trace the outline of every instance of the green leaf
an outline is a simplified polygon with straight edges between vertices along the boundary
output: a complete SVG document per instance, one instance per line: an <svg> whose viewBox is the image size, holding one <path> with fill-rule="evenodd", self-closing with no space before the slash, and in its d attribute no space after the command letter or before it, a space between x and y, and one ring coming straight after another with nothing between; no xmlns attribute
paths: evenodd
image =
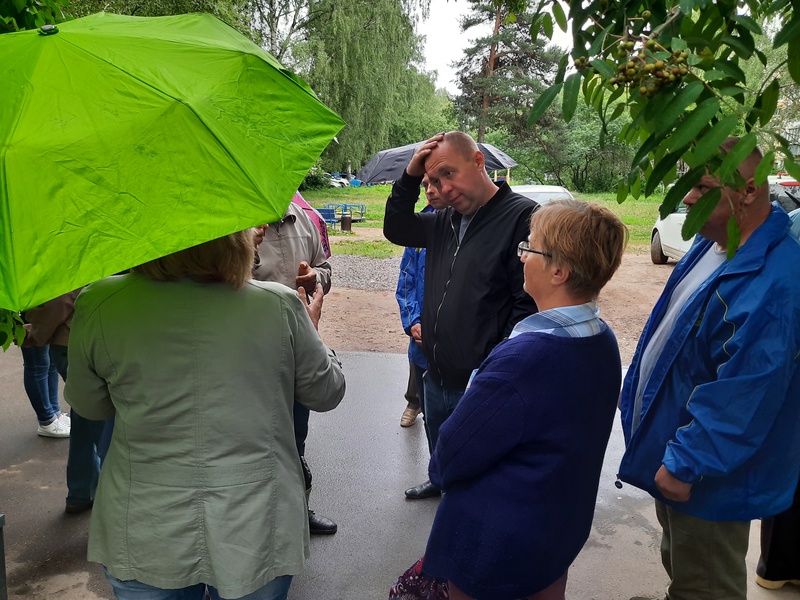
<svg viewBox="0 0 800 600"><path fill-rule="evenodd" d="M757 186L767 181L768 175L771 173L775 157L775 151L771 151L764 155L757 168L754 175L754 181Z"/></svg>
<svg viewBox="0 0 800 600"><path fill-rule="evenodd" d="M666 218L666 216L672 213L678 204L689 192L705 173L705 169L692 169L677 180L674 186L669 189L662 204L659 208L659 212L662 218Z"/></svg>
<svg viewBox="0 0 800 600"><path fill-rule="evenodd" d="M7 332L0 330L0 346L5 352L9 348L11 343L11 339Z"/></svg>
<svg viewBox="0 0 800 600"><path fill-rule="evenodd" d="M641 175L638 171L634 171L636 174L636 176L632 183L630 187L631 193L634 199L638 200L641 195L641 189L642 179Z"/></svg>
<svg viewBox="0 0 800 600"><path fill-rule="evenodd" d="M14 323L14 338L18 344L22 344L27 334L27 331L24 326L22 322L15 320Z"/></svg>
<svg viewBox="0 0 800 600"><path fill-rule="evenodd" d="M787 51L788 71L793 80L796 84L800 84L800 39L796 38L788 42Z"/></svg>
<svg viewBox="0 0 800 600"><path fill-rule="evenodd" d="M732 36L723 36L720 41L736 51L737 55L745 59L749 59L752 55L754 50L754 46L748 46L743 39Z"/></svg>
<svg viewBox="0 0 800 600"><path fill-rule="evenodd" d="M588 56L595 56L599 54L605 42L608 30L615 24L611 23L608 27L605 28L602 32L598 34L594 41L592 43L588 52Z"/></svg>
<svg viewBox="0 0 800 600"><path fill-rule="evenodd" d="M718 112L720 107L720 101L715 96L707 99L700 104L692 111L688 115L675 129L668 141L668 147L673 151L677 151L690 143L697 138L700 132Z"/></svg>
<svg viewBox="0 0 800 600"><path fill-rule="evenodd" d="M800 182L800 166L793 160L788 157L784 159L784 169L793 177Z"/></svg>
<svg viewBox="0 0 800 600"><path fill-rule="evenodd" d="M732 78L739 82L744 83L746 82L746 77L743 71L736 65L734 63L722 60L715 60L713 64L715 69L725 72Z"/></svg>
<svg viewBox="0 0 800 600"><path fill-rule="evenodd" d="M761 104L760 108L761 112L759 120L761 125L764 126L770 121L776 110L780 93L780 81L777 79L773 79L771 83L770 83L760 96Z"/></svg>
<svg viewBox="0 0 800 600"><path fill-rule="evenodd" d="M741 242L741 230L738 223L732 214L727 223L727 257L729 260L733 257Z"/></svg>
<svg viewBox="0 0 800 600"><path fill-rule="evenodd" d="M617 194L617 201L620 205L625 201L628 196L628 187L627 183L623 182L618 185Z"/></svg>
<svg viewBox="0 0 800 600"><path fill-rule="evenodd" d="M691 15L693 9L695 4L694 0L680 0L680 9L683 14L687 15Z"/></svg>
<svg viewBox="0 0 800 600"><path fill-rule="evenodd" d="M704 86L701 81L695 80L688 84L666 108L659 117L659 121L655 129L655 133L662 134L670 130L684 111L697 100L704 90Z"/></svg>
<svg viewBox="0 0 800 600"><path fill-rule="evenodd" d="M564 54L559 61L558 69L556 75L554 82L555 84L559 84L563 83L564 78L566 71L567 66L569 62L569 54Z"/></svg>
<svg viewBox="0 0 800 600"><path fill-rule="evenodd" d="M564 91L562 103L562 111L565 121L569 122L574 115L577 106L578 96L580 89L580 85L582 77L580 73L574 73L567 77L564 86ZM602 94L602 86L601 91Z"/></svg>
<svg viewBox="0 0 800 600"><path fill-rule="evenodd" d="M548 13L544 13L542 16L541 24L544 34L547 38L552 40L554 30L552 16Z"/></svg>
<svg viewBox="0 0 800 600"><path fill-rule="evenodd" d="M632 161L632 168L638 168L640 164L648 154L658 146L663 137L652 134L642 143Z"/></svg>
<svg viewBox="0 0 800 600"><path fill-rule="evenodd" d="M700 231L719 202L721 197L721 187L714 187L708 191L693 205L688 213L682 228L682 235L684 239L688 239Z"/></svg>
<svg viewBox="0 0 800 600"><path fill-rule="evenodd" d="M613 67L607 61L599 59L595 59L589 62L597 73L606 79L609 79L613 77L615 72Z"/></svg>
<svg viewBox="0 0 800 600"><path fill-rule="evenodd" d="M531 127L547 110L557 96L563 86L563 83L558 83L545 90L536 100L529 114L527 122L528 127Z"/></svg>
<svg viewBox="0 0 800 600"><path fill-rule="evenodd" d="M655 166L647 181L645 189L645 196L650 196L656 188L664 179L669 173L675 170L677 163L681 156L681 152L673 152L662 158Z"/></svg>
<svg viewBox="0 0 800 600"><path fill-rule="evenodd" d="M609 119L609 122L614 121L622 115L626 108L624 103L617 103Z"/></svg>
<svg viewBox="0 0 800 600"><path fill-rule="evenodd" d="M756 48L755 53L757 57L764 67L766 67L768 63L768 59L765 53L758 49L757 50Z"/></svg>
<svg viewBox="0 0 800 600"><path fill-rule="evenodd" d="M755 34L760 35L762 34L762 30L758 23L751 18L747 16L743 15L735 15L730 18L736 23L736 24L749 31Z"/></svg>
<svg viewBox="0 0 800 600"><path fill-rule="evenodd" d="M705 72L703 75L704 80L708 82L721 80L725 79L729 79L732 77L727 73L716 69L712 69Z"/></svg>
<svg viewBox="0 0 800 600"><path fill-rule="evenodd" d="M738 143L725 156L719 169L718 173L723 182L728 182L739 166L755 148L757 145L757 138L755 133L749 133L739 139Z"/></svg>
<svg viewBox="0 0 800 600"><path fill-rule="evenodd" d="M563 32L567 32L567 20L564 12L558 0L554 0L552 3L552 13L559 27Z"/></svg>
<svg viewBox="0 0 800 600"><path fill-rule="evenodd" d="M733 132L739 121L738 115L729 115L716 123L711 128L698 142L693 152L684 158L692 169L699 167L703 164L717 152L721 143Z"/></svg>
<svg viewBox="0 0 800 600"><path fill-rule="evenodd" d="M800 15L795 14L791 20L787 23L784 26L775 37L773 41L773 47L776 49L785 43L800 37Z"/></svg>
<svg viewBox="0 0 800 600"><path fill-rule="evenodd" d="M670 46L673 51L678 50L684 51L688 49L688 44L684 39L677 37L673 37L671 41L671 45Z"/></svg>

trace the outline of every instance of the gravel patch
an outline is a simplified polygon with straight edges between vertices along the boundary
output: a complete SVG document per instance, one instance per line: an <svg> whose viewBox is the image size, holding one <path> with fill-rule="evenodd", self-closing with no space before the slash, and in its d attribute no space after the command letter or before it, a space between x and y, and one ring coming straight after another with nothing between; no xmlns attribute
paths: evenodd
<svg viewBox="0 0 800 600"><path fill-rule="evenodd" d="M334 254L329 259L332 269L332 287L367 290L396 290L401 257L382 259L343 254L339 255Z"/></svg>

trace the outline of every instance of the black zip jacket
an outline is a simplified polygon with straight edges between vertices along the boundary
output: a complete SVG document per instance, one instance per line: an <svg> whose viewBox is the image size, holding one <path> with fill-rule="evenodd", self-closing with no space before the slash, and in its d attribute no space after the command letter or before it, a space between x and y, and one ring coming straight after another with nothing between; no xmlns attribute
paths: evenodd
<svg viewBox="0 0 800 600"><path fill-rule="evenodd" d="M384 235L391 242L402 246L426 248L424 301L421 320L423 349L428 362L428 374L438 384L448 388L464 389L473 370L479 367L492 349L510 333L516 323L537 310L534 301L523 289L524 278L522 264L516 254L518 243L528 238L530 216L538 204L512 191L506 183L502 184L495 195L476 212L460 244L457 237L462 216L451 207L432 213L415 213L415 205L420 193L421 177L413 177L405 173L394 185L387 201L384 222Z"/></svg>

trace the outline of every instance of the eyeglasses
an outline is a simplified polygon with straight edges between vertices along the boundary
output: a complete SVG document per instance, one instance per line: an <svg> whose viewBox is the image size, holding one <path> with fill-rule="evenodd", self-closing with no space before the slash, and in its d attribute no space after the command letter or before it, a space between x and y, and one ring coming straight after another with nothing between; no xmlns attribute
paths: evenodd
<svg viewBox="0 0 800 600"><path fill-rule="evenodd" d="M518 257L523 257L523 252L527 252L541 255L547 257L552 257L552 254L547 253L537 250L531 248L527 242L523 241L518 244L517 249L517 253Z"/></svg>

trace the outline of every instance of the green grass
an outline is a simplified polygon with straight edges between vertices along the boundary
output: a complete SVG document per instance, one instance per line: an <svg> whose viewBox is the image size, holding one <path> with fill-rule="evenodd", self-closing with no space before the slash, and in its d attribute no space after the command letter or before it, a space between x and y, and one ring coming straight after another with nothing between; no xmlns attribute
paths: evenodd
<svg viewBox="0 0 800 600"><path fill-rule="evenodd" d="M629 196L621 205L617 202L615 193L607 193L605 194L581 194L576 196L582 199L596 203L608 208L617 215L628 228L630 233L629 246L645 245L649 247L652 228L658 216L658 208L663 199L663 196L652 196L646 199L642 197L637 200Z"/></svg>
<svg viewBox="0 0 800 600"><path fill-rule="evenodd" d="M393 244L386 240L369 240L341 239L348 234L343 234L335 233L330 239L332 250L335 254L339 254L363 256L374 258L388 258L402 255L404 248Z"/></svg>
<svg viewBox="0 0 800 600"><path fill-rule="evenodd" d="M621 204L617 203L615 193L603 194L576 194L580 199L597 203L607 207L619 217L628 228L630 233L629 248L644 246L649 247L651 230L658 215L658 207L664 197L658 196L636 200L631 197ZM319 208L328 203L361 203L367 205L366 220L360 223L353 223L353 228L365 227L382 228L386 200L390 193L391 185L351 188L330 188L319 190L310 190L303 192L303 196L311 205ZM338 234L334 234L332 241L337 253L384 258L401 254L403 250L385 241L363 241L340 239Z"/></svg>

